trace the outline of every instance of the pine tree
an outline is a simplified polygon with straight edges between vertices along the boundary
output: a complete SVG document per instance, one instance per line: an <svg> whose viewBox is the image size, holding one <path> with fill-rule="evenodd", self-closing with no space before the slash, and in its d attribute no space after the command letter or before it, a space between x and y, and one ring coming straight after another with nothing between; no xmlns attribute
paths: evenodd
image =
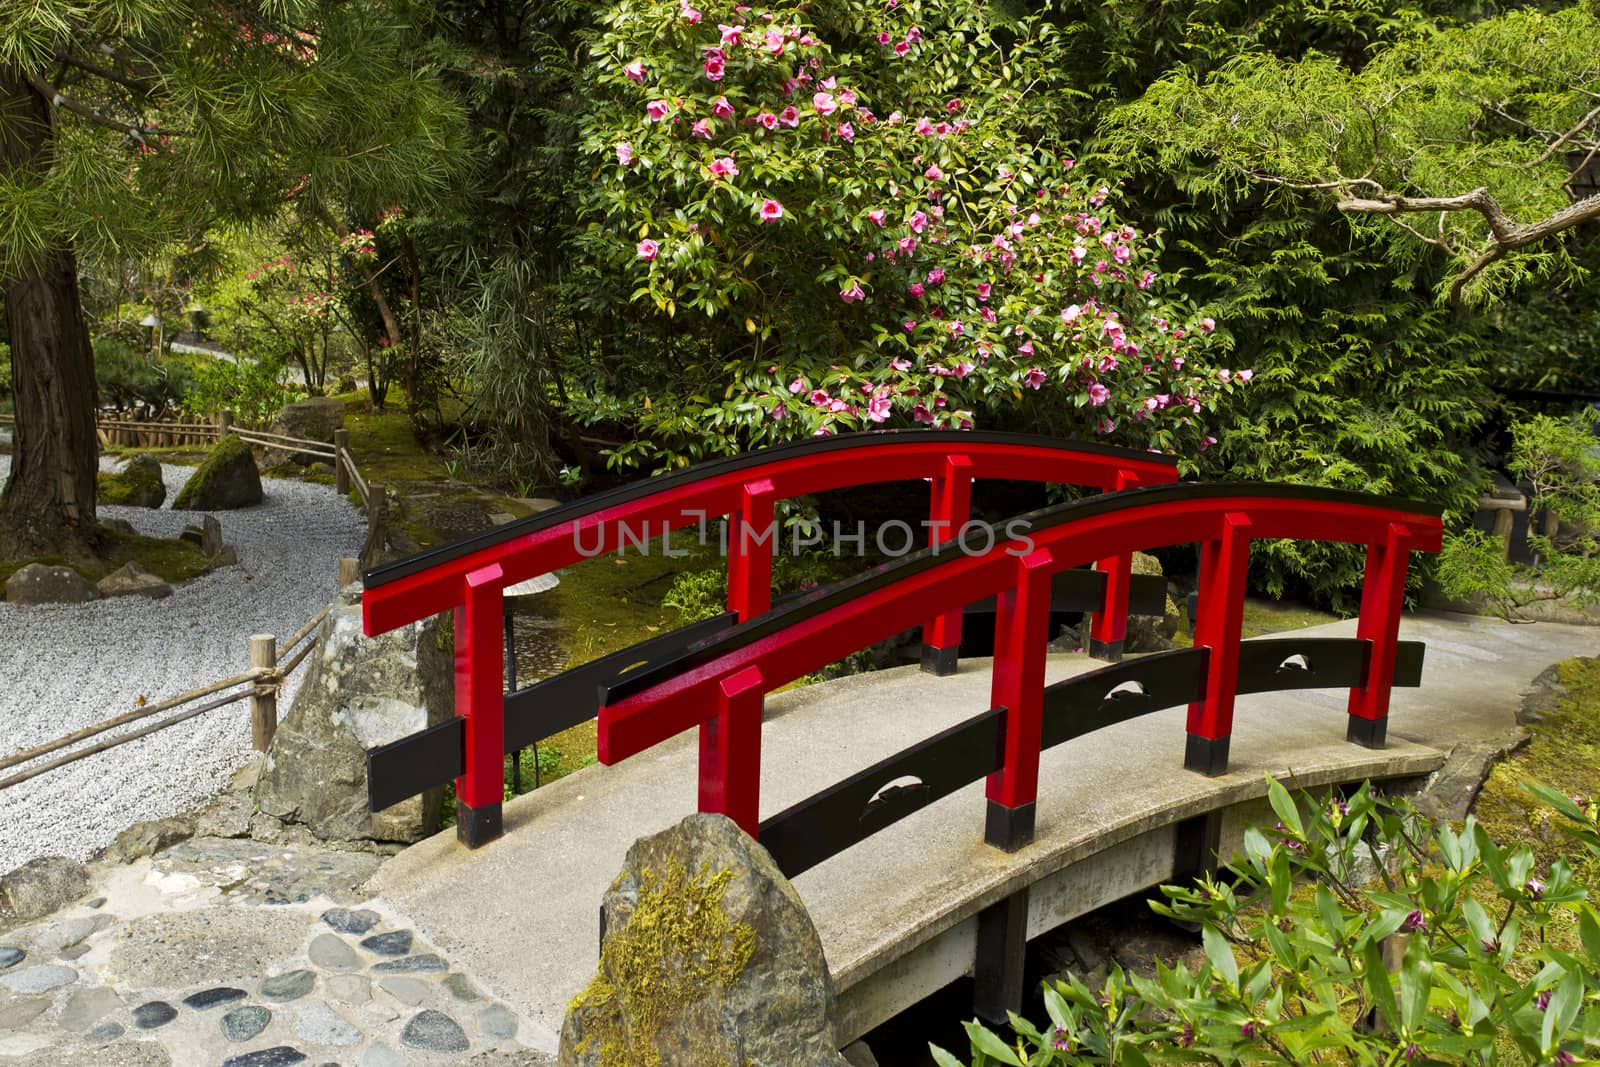
<svg viewBox="0 0 1600 1067"><path fill-rule="evenodd" d="M340 3L329 0L21 0L0 5L0 284L10 351L17 420L12 474L0 498L0 558L56 553L83 560L96 555L94 389L93 359L78 290L78 260L145 255L181 243L222 220L260 217L286 208L337 221L366 219L390 205L421 205L448 189L464 152L461 114L439 89L400 2Z"/></svg>

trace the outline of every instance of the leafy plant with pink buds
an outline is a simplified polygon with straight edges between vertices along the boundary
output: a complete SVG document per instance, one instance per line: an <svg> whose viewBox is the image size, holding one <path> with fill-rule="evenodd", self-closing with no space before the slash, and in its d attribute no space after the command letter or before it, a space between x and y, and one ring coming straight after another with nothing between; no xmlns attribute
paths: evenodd
<svg viewBox="0 0 1600 1067"><path fill-rule="evenodd" d="M910 0L870 9L846 3L712 6L689 13L670 0L627 0L608 10L596 43L583 145L596 167L584 209L591 222L580 245L596 283L589 288L594 312L609 314L621 293L602 279L629 278L627 296L656 329L695 353L674 381L648 383L633 408L643 439L616 450L616 463L658 463L796 437L891 426L1014 428L1085 437L1190 456L1215 442L1212 416L1221 397L1247 386L1252 371L1225 365L1226 333L1190 303L1160 266L1161 238L1117 216L1114 189L1083 173L1049 133L1030 89L1047 60L1051 29L1038 19L1009 22L1002 37L990 11L951 0Z"/></svg>

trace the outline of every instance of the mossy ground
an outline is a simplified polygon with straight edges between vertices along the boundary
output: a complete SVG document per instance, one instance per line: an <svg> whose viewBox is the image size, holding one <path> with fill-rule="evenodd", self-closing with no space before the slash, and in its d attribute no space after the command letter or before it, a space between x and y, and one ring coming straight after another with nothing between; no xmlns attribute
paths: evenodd
<svg viewBox="0 0 1600 1067"><path fill-rule="evenodd" d="M1291 601L1274 601L1257 598L1246 598L1241 625L1241 638L1246 640L1268 634L1291 631L1337 621L1340 616ZM1173 642L1176 647L1192 647L1193 639L1187 615L1182 615Z"/></svg>
<svg viewBox="0 0 1600 1067"><path fill-rule="evenodd" d="M90 581L97 581L131 560L169 583L182 583L207 572L207 561L197 546L183 540L157 538L111 530L104 530L103 557L93 565L71 563L62 557L49 556L26 560L0 560L0 586L4 585L15 571L31 563L42 563L49 566L70 566Z"/></svg>
<svg viewBox="0 0 1600 1067"><path fill-rule="evenodd" d="M1600 789L1600 658L1577 658L1557 664L1559 683L1568 690L1556 709L1529 725L1530 739L1525 746L1495 766L1476 801L1473 812L1495 840L1503 845L1525 844L1532 848L1542 866L1564 857L1572 864L1586 863L1590 880L1600 875L1600 867L1557 828L1561 820L1521 788L1521 783L1533 779L1567 794L1593 798Z"/></svg>

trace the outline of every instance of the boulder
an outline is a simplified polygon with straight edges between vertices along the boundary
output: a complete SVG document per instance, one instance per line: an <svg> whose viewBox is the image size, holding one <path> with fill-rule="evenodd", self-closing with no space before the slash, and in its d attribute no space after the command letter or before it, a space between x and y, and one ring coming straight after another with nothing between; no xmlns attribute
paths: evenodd
<svg viewBox="0 0 1600 1067"><path fill-rule="evenodd" d="M609 1067L626 1064L690 1064L705 1067L849 1067L835 1044L834 993L818 934L798 895L763 848L723 815L695 814L659 834L637 840L603 901L601 958L597 975L569 1006L561 1034L559 1067Z"/></svg>
<svg viewBox="0 0 1600 1067"><path fill-rule="evenodd" d="M270 433L333 444L335 431L343 427L345 411L342 401L329 397L315 397L287 404L274 418L269 429ZM288 448L270 448L263 454L263 465L276 466L290 463L307 464L323 458L309 453L295 452Z"/></svg>
<svg viewBox="0 0 1600 1067"><path fill-rule="evenodd" d="M127 458L113 470L99 472L97 476L98 500L100 504L153 508L159 508L166 499L166 489L163 483L161 464L152 456L141 453Z"/></svg>
<svg viewBox="0 0 1600 1067"><path fill-rule="evenodd" d="M140 821L122 831L115 840L94 858L98 860L116 863L127 863L156 854L194 836L198 817L193 812L163 819Z"/></svg>
<svg viewBox="0 0 1600 1067"><path fill-rule="evenodd" d="M126 534L136 534L137 532L131 522L120 518L100 518L100 524L103 529Z"/></svg>
<svg viewBox="0 0 1600 1067"><path fill-rule="evenodd" d="M172 594L172 587L159 577L144 570L137 562L130 561L98 582L97 588L102 597L138 595L154 599L164 598Z"/></svg>
<svg viewBox="0 0 1600 1067"><path fill-rule="evenodd" d="M35 563L22 567L11 575L4 588L7 602L24 605L55 603L81 603L99 599L101 594L92 583L70 567Z"/></svg>
<svg viewBox="0 0 1600 1067"><path fill-rule="evenodd" d="M367 811L366 750L443 722L454 714L453 669L435 618L370 639L362 634L359 587L336 596L332 609L317 631L318 648L309 658L305 676L269 747L255 791L258 810L286 823L302 825L320 839L342 841L417 841L438 827L443 789L434 789L376 813Z"/></svg>
<svg viewBox="0 0 1600 1067"><path fill-rule="evenodd" d="M229 435L217 443L178 494L173 503L173 509L209 511L234 509L251 506L262 502L263 494L258 468L250 448L240 437Z"/></svg>
<svg viewBox="0 0 1600 1067"><path fill-rule="evenodd" d="M82 864L63 856L42 856L34 859L0 877L0 919L26 921L41 918L80 898L89 890L88 873Z"/></svg>

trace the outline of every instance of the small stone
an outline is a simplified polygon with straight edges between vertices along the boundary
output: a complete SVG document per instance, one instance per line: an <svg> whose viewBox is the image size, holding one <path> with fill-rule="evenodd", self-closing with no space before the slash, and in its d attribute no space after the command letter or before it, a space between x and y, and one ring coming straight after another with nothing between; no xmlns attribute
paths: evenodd
<svg viewBox="0 0 1600 1067"><path fill-rule="evenodd" d="M220 1019L220 1030L229 1041L242 1042L252 1039L268 1026L272 1017L272 1012L268 1009L260 1006L250 1005L231 1010Z"/></svg>
<svg viewBox="0 0 1600 1067"><path fill-rule="evenodd" d="M122 1000L112 988L102 986L76 989L68 998L60 1018L61 1027L71 1032L84 1032L109 1014L122 1006Z"/></svg>
<svg viewBox="0 0 1600 1067"><path fill-rule="evenodd" d="M353 910L341 908L327 910L321 917L323 922L338 932L354 935L363 935L380 921L378 913L367 909Z"/></svg>
<svg viewBox="0 0 1600 1067"><path fill-rule="evenodd" d="M27 1055L45 1048L53 1044L49 1039L33 1033L13 1033L0 1036L0 1056L10 1057Z"/></svg>
<svg viewBox="0 0 1600 1067"><path fill-rule="evenodd" d="M410 952L414 936L408 931L392 931L366 938L360 942L362 948L377 955L393 957L403 956Z"/></svg>
<svg viewBox="0 0 1600 1067"><path fill-rule="evenodd" d="M317 1045L350 1046L358 1044L362 1038L362 1033L323 1001L314 1001L301 1008L296 1026L296 1036L309 1043Z"/></svg>
<svg viewBox="0 0 1600 1067"><path fill-rule="evenodd" d="M41 918L56 911L84 894L89 887L87 869L80 863L65 856L40 856L0 877L0 917L22 920Z"/></svg>
<svg viewBox="0 0 1600 1067"><path fill-rule="evenodd" d="M518 1028L518 1022L511 1012L502 1005L494 1004L485 1008L479 1013L478 1020L479 1026L486 1035L494 1039L509 1040L515 1038Z"/></svg>
<svg viewBox="0 0 1600 1067"><path fill-rule="evenodd" d="M0 1006L0 1029L17 1029L26 1025L50 1007L52 1000L48 997L37 997L11 1001Z"/></svg>
<svg viewBox="0 0 1600 1067"><path fill-rule="evenodd" d="M78 945L103 925L101 921L104 917L96 916L66 920L51 927L37 939L36 947L42 952L59 954L66 950Z"/></svg>
<svg viewBox="0 0 1600 1067"><path fill-rule="evenodd" d="M199 991L183 999L183 1004L195 1010L202 1011L242 999L247 995L244 990L232 987L220 986Z"/></svg>
<svg viewBox="0 0 1600 1067"><path fill-rule="evenodd" d="M360 975L334 975L327 979L326 984L330 998L346 1004L355 1005L365 1004L371 1000L370 980Z"/></svg>
<svg viewBox="0 0 1600 1067"><path fill-rule="evenodd" d="M10 946L0 946L0 970L5 970L19 963L26 957L26 951Z"/></svg>
<svg viewBox="0 0 1600 1067"><path fill-rule="evenodd" d="M374 965L371 970L377 973L393 974L416 973L432 973L443 972L448 969L446 962L440 957L432 953L409 956L399 959L385 961Z"/></svg>
<svg viewBox="0 0 1600 1067"><path fill-rule="evenodd" d="M76 971L68 967L54 965L32 967L6 975L0 981L15 993L41 993L70 983L76 980L78 976Z"/></svg>
<svg viewBox="0 0 1600 1067"><path fill-rule="evenodd" d="M304 1062L307 1058L305 1054L289 1046L278 1046L229 1058L223 1062L223 1067L287 1067Z"/></svg>
<svg viewBox="0 0 1600 1067"><path fill-rule="evenodd" d="M108 1043L120 1037L126 1032L124 1027L118 1022L108 1020L99 1024L84 1035L84 1040L90 1044L99 1045Z"/></svg>
<svg viewBox="0 0 1600 1067"><path fill-rule="evenodd" d="M263 979L260 988L261 995L266 999L279 1002L292 1001L309 993L315 984L315 973L309 970L302 969Z"/></svg>
<svg viewBox="0 0 1600 1067"><path fill-rule="evenodd" d="M91 950L91 946L80 943L64 950L59 953L60 958L67 961L73 961L78 959L85 955Z"/></svg>
<svg viewBox="0 0 1600 1067"><path fill-rule="evenodd" d="M419 1004L427 997L431 985L423 981L411 978L389 978L381 981L380 986L383 990L403 1003L413 1007Z"/></svg>
<svg viewBox="0 0 1600 1067"><path fill-rule="evenodd" d="M107 900L105 896L98 896L84 903L84 906L91 909L98 909L104 906Z"/></svg>
<svg viewBox="0 0 1600 1067"><path fill-rule="evenodd" d="M152 1001L140 1005L133 1009L133 1018L136 1027L143 1030L152 1030L165 1025L177 1017L177 1010L164 1001Z"/></svg>
<svg viewBox="0 0 1600 1067"><path fill-rule="evenodd" d="M430 1009L420 1012L407 1023L401 1034L401 1042L409 1047L438 1052L461 1052L469 1049L469 1043L463 1030L450 1016L435 1010Z"/></svg>
<svg viewBox="0 0 1600 1067"><path fill-rule="evenodd" d="M333 933L321 933L313 939L307 952L312 963L327 970L348 970L358 968L362 962L355 951L344 941Z"/></svg>
<svg viewBox="0 0 1600 1067"><path fill-rule="evenodd" d="M442 983L455 999L467 1002L482 1000L483 996L466 975L458 973L452 973L444 978Z"/></svg>
<svg viewBox="0 0 1600 1067"><path fill-rule="evenodd" d="M369 1046L359 1062L359 1067L409 1067L410 1061L402 1054L395 1051L380 1043L375 1043Z"/></svg>

